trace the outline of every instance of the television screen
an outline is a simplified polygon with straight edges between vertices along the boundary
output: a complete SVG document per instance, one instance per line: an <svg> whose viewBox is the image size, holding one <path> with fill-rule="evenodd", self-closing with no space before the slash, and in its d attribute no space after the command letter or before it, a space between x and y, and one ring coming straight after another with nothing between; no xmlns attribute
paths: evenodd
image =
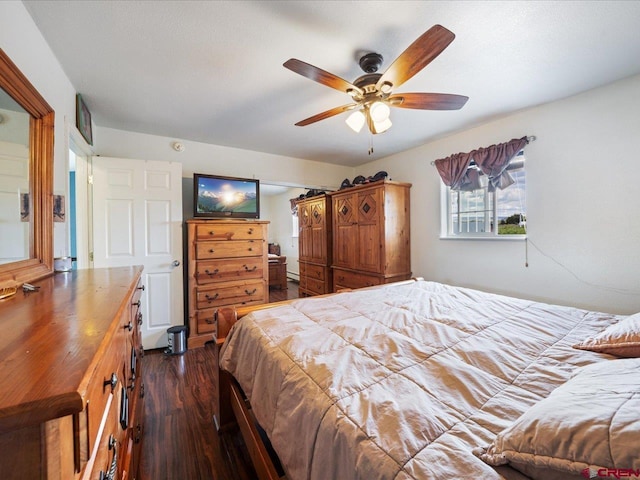
<svg viewBox="0 0 640 480"><path fill-rule="evenodd" d="M259 180L201 174L194 174L194 216L199 217L228 218L249 218L258 219L260 215L259 196Z"/></svg>

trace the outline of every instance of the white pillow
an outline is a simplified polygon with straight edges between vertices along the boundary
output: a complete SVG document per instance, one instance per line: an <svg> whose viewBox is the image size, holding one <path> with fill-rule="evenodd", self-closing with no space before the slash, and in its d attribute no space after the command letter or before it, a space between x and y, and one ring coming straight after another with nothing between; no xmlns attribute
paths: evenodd
<svg viewBox="0 0 640 480"><path fill-rule="evenodd" d="M475 454L488 464L495 466L508 464L534 479L547 480L554 478L563 478L597 476L602 469L624 469L640 476L640 359L616 359L602 362L582 368L577 374L527 411L509 427L500 433L489 447L474 450Z"/></svg>
<svg viewBox="0 0 640 480"><path fill-rule="evenodd" d="M640 357L640 312L625 318L619 322L608 327L602 332L594 337L590 338L572 347L579 349L611 354L621 357Z"/></svg>

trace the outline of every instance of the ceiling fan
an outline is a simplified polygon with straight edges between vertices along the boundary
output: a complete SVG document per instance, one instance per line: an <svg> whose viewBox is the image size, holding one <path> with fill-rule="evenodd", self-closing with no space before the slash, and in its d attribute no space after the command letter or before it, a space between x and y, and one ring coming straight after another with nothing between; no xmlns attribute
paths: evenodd
<svg viewBox="0 0 640 480"><path fill-rule="evenodd" d="M344 112L354 110L345 122L355 131L359 133L365 122L372 134L382 133L391 127L390 114L390 107L429 110L457 110L463 107L469 98L461 95L434 93L392 93L392 90L398 87L415 75L432 61L454 40L455 36L451 31L439 25L435 25L425 32L406 49L389 67L383 74L376 73L382 64L383 56L377 53L369 53L360 58L359 64L365 73L352 83L312 65L296 59L290 59L282 65L294 72L327 86L346 93L352 97L353 102L315 115L296 123L295 126L305 126L326 119Z"/></svg>

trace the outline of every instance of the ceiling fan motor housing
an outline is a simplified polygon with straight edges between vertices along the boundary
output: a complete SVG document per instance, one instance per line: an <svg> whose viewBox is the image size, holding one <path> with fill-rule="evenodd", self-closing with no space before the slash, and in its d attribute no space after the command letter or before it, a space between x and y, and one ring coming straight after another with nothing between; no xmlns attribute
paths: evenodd
<svg viewBox="0 0 640 480"><path fill-rule="evenodd" d="M362 89L366 94L375 92L375 86L382 75L377 73L370 74L366 74L361 76L354 81L353 84L358 87Z"/></svg>
<svg viewBox="0 0 640 480"><path fill-rule="evenodd" d="M372 52L373 53L368 53L361 57L359 61L360 66L364 72L369 74L377 72L382 64L384 58L380 54Z"/></svg>

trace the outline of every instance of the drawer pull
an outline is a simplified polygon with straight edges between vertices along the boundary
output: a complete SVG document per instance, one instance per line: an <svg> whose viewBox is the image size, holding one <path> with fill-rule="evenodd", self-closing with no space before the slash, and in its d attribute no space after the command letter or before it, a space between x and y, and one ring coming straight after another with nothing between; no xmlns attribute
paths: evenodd
<svg viewBox="0 0 640 480"><path fill-rule="evenodd" d="M136 288L139 290L145 291L145 285L144 284L141 286Z"/></svg>
<svg viewBox="0 0 640 480"><path fill-rule="evenodd" d="M133 307L134 306L137 306L139 308L141 305L141 301L140 299L135 302L132 302Z"/></svg>
<svg viewBox="0 0 640 480"><path fill-rule="evenodd" d="M214 324L214 318L212 317L210 318L206 318L205 321L206 323L212 325L210 324Z"/></svg>
<svg viewBox="0 0 640 480"><path fill-rule="evenodd" d="M99 480L115 480L117 469L117 458L116 441L113 435L110 435L109 442L108 446L109 450L113 450L113 458L110 465L108 472L100 471Z"/></svg>
<svg viewBox="0 0 640 480"><path fill-rule="evenodd" d="M246 272L251 272L256 271L257 267L257 265L254 265L253 268L249 268L246 264L242 267L244 268Z"/></svg>
<svg viewBox="0 0 640 480"><path fill-rule="evenodd" d="M124 326L124 328L128 330L130 333L133 329L133 324L130 320L127 325Z"/></svg>
<svg viewBox="0 0 640 480"><path fill-rule="evenodd" d="M135 375L137 368L137 355L136 350L133 346L131 349L130 362L130 368L132 375L132 380L135 380Z"/></svg>
<svg viewBox="0 0 640 480"><path fill-rule="evenodd" d="M206 274L210 276L218 275L219 269L216 268L216 269L212 271L212 272L207 269L205 271Z"/></svg>
<svg viewBox="0 0 640 480"><path fill-rule="evenodd" d="M120 415L119 422L122 429L125 430L127 429L129 420L129 401L127 389L123 387L121 391L120 408Z"/></svg>
<svg viewBox="0 0 640 480"><path fill-rule="evenodd" d="M316 275L319 279L321 276L321 272L317 271L316 274Z"/></svg>
<svg viewBox="0 0 640 480"><path fill-rule="evenodd" d="M142 435L142 427L139 423L136 427L136 432L135 436L134 441L136 444L140 443Z"/></svg>
<svg viewBox="0 0 640 480"><path fill-rule="evenodd" d="M345 278L343 277L345 276L338 276L339 281L342 282L343 282Z"/></svg>
<svg viewBox="0 0 640 480"><path fill-rule="evenodd" d="M209 235L214 236L215 234L215 232L213 231L209 231Z"/></svg>
<svg viewBox="0 0 640 480"><path fill-rule="evenodd" d="M144 398L145 392L145 386L143 382L141 385L140 394L140 398Z"/></svg>
<svg viewBox="0 0 640 480"><path fill-rule="evenodd" d="M249 247L248 250L248 251L252 252L250 251L253 251L253 248L251 247Z"/></svg>
<svg viewBox="0 0 640 480"><path fill-rule="evenodd" d="M141 346L139 347L140 351L140 357L143 358L144 358L144 348Z"/></svg>
<svg viewBox="0 0 640 480"><path fill-rule="evenodd" d="M142 325L143 319L142 313L140 312L138 312L137 317L137 321L138 325Z"/></svg>
<svg viewBox="0 0 640 480"><path fill-rule="evenodd" d="M208 252L211 253L215 253L215 250L213 249L209 249Z"/></svg>
<svg viewBox="0 0 640 480"><path fill-rule="evenodd" d="M256 293L257 292L257 288L255 288L251 291L250 291L247 289L244 290L247 295L252 295Z"/></svg>
<svg viewBox="0 0 640 480"><path fill-rule="evenodd" d="M217 293L213 296L208 295L210 294L205 294L205 298L207 299L208 303L210 303L218 298L219 294L220 293Z"/></svg>
<svg viewBox="0 0 640 480"><path fill-rule="evenodd" d="M253 234L253 228L249 228L248 230L248 234Z"/></svg>
<svg viewBox="0 0 640 480"><path fill-rule="evenodd" d="M117 385L118 381L117 373L113 372L110 378L107 380L103 382L103 387L109 386L112 388L111 389L112 394L114 390Z"/></svg>

